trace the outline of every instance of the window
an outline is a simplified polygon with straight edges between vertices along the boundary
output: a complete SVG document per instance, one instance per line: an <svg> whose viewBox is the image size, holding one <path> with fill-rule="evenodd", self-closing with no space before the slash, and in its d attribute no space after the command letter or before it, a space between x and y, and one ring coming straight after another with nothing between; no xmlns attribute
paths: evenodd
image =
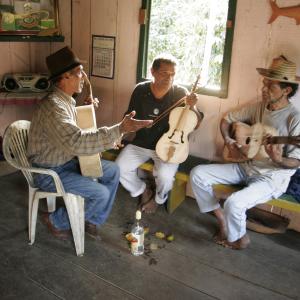
<svg viewBox="0 0 300 300"><path fill-rule="evenodd" d="M199 92L203 94L212 95L225 98L227 97L231 52L233 37L234 21L236 6L236 0L143 0L142 4L141 15L142 22L141 28L139 54L139 60L137 74L137 82L150 79L150 68L153 58L160 53L169 53L173 55L178 59L179 63L175 80L181 85L190 86L195 80L198 74L201 75Z"/></svg>

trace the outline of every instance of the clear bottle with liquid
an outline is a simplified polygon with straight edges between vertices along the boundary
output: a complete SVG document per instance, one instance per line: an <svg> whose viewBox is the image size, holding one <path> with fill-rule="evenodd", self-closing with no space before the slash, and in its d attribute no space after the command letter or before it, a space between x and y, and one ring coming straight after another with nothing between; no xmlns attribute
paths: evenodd
<svg viewBox="0 0 300 300"><path fill-rule="evenodd" d="M132 236L135 240L132 242L131 243L131 253L136 256L142 255L144 252L144 229L140 221L141 221L141 212L142 211L138 210L136 212L136 220L134 224L133 225L131 232Z"/></svg>

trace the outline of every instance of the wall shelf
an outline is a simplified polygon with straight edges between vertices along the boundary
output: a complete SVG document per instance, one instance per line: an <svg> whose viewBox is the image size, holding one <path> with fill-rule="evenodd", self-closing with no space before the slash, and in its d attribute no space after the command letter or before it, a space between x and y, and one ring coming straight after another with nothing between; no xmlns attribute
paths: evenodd
<svg viewBox="0 0 300 300"><path fill-rule="evenodd" d="M0 42L64 42L64 36L59 35L55 36L47 36L27 35L0 35Z"/></svg>
<svg viewBox="0 0 300 300"><path fill-rule="evenodd" d="M0 105L33 105L37 103L49 93L49 91L41 92L13 92L6 92L8 91L3 92L2 93L0 89Z"/></svg>

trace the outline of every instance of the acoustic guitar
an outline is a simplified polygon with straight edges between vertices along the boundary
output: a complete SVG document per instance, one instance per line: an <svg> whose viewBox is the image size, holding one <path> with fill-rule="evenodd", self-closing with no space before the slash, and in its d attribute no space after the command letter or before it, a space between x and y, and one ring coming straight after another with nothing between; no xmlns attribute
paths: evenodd
<svg viewBox="0 0 300 300"><path fill-rule="evenodd" d="M238 145L241 147L232 153L226 145L225 145L223 153L223 157L225 161L232 162L244 162L252 159L257 160L262 160L269 157L267 153L266 153L264 148L263 141L264 137L268 134L273 135L267 141L268 144L288 144L293 145L299 148L300 146L300 136L278 136L278 131L274 128L264 125L261 123L257 123L251 126L247 124L240 122L236 122L232 124L231 133L231 137L236 140Z"/></svg>

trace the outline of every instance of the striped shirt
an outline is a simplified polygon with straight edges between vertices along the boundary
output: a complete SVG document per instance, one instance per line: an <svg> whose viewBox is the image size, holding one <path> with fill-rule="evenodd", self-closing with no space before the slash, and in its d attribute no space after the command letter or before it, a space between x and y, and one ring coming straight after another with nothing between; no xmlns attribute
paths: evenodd
<svg viewBox="0 0 300 300"><path fill-rule="evenodd" d="M52 167L62 165L76 156L92 155L114 147L116 141L121 137L119 128L119 124L109 127L102 127L93 131L83 132L76 124L76 112L75 108L76 102L72 97L64 93L61 89L55 88L54 92L50 94L39 103L32 119L29 135L29 139L27 153L30 162L46 167Z"/></svg>

